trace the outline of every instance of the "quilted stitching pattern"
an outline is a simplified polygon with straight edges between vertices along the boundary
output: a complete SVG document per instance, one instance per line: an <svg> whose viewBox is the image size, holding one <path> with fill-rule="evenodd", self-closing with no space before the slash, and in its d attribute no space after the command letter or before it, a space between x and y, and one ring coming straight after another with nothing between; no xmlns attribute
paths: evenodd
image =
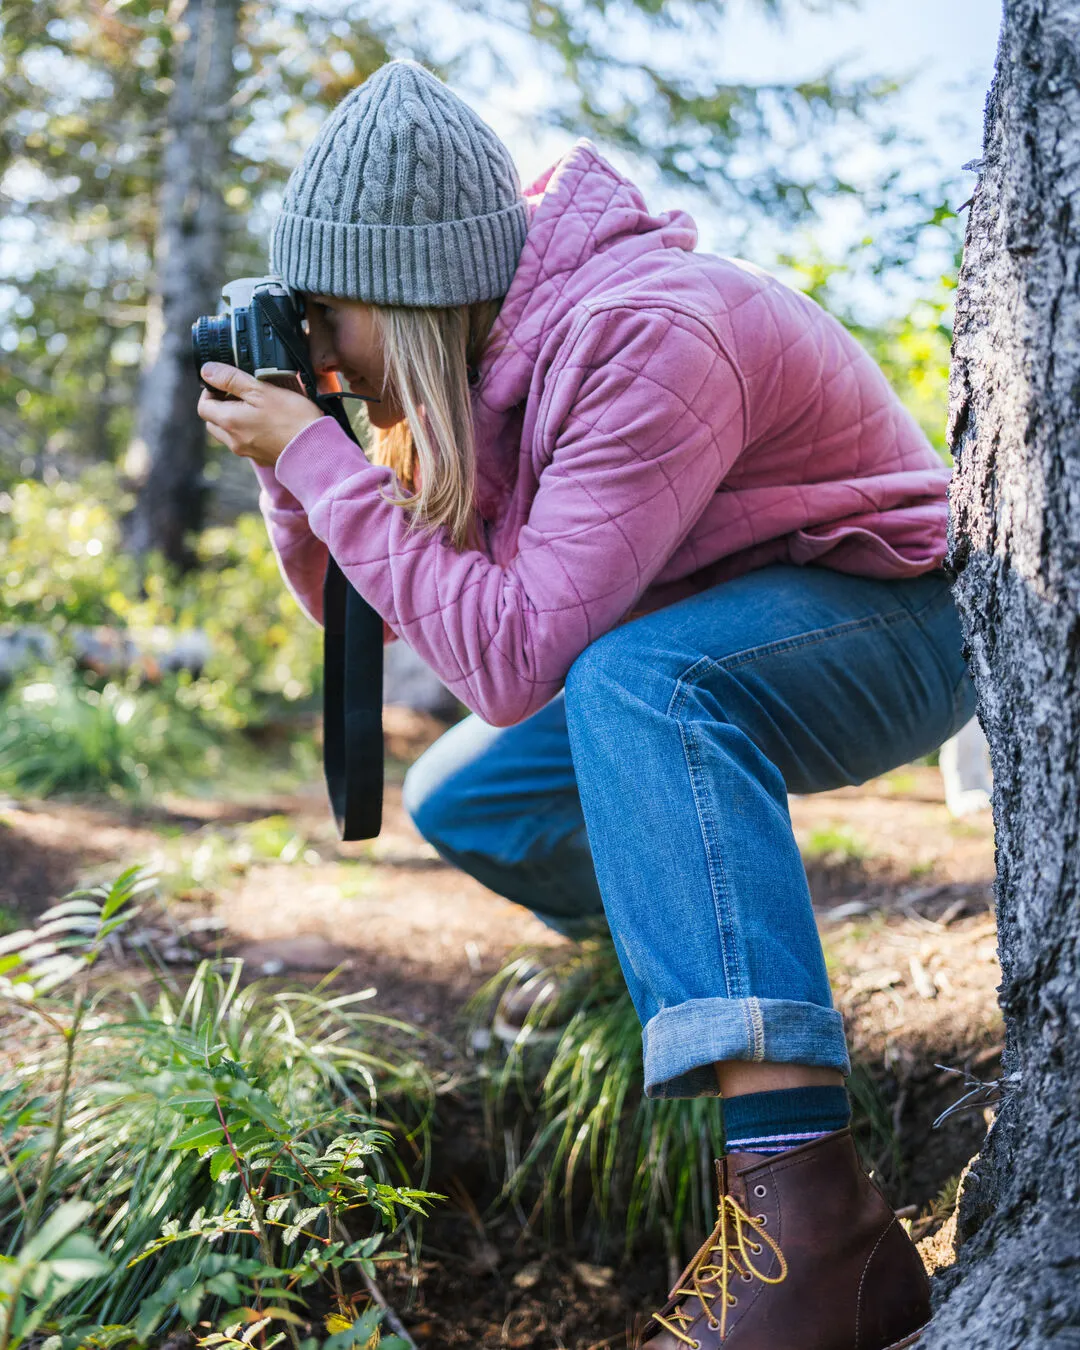
<svg viewBox="0 0 1080 1350"><path fill-rule="evenodd" d="M388 624L427 660L464 703L498 726L522 720L557 692L573 659L594 639L628 616L779 557L883 577L916 574L938 565L944 555L948 474L867 353L821 308L748 263L694 253L697 229L683 211L650 216L637 190L582 140L529 191L531 222L525 249L492 336L475 394L480 510L490 525L489 552L454 553L439 532L408 532L405 514L381 499L390 471L370 463L329 417L304 430L284 451L274 476L262 471L264 511L288 584L316 620L327 549Z"/></svg>

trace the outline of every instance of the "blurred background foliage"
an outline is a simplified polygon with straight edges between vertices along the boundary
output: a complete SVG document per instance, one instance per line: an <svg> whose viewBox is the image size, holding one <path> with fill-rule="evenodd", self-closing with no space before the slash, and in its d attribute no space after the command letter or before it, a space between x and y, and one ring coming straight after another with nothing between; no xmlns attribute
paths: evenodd
<svg viewBox="0 0 1080 1350"><path fill-rule="evenodd" d="M300 611L284 586L261 517L248 514L200 533L195 552L197 566L182 572L158 556L141 566L119 546L119 518L130 498L111 463L87 466L76 478L42 482L24 478L0 496L0 553L3 576L2 620L10 631L38 631L51 640L52 660L27 663L11 680L3 700L4 724L0 734L0 786L44 796L59 791L147 796L166 788L219 787L226 765L235 784L256 775L260 731L294 727L284 764L310 774L315 762L310 731L319 702L322 651L320 633ZM125 671L99 672L80 666L78 638L101 628L128 633L144 657ZM208 656L201 668L162 673L153 657L154 637L194 631L205 634Z"/></svg>
<svg viewBox="0 0 1080 1350"><path fill-rule="evenodd" d="M800 244L763 261L840 316L877 359L942 454L954 265L927 276L926 259L956 259L959 237L956 183L915 180L900 167L918 157L910 136L891 117L897 82L825 72L811 81L739 84L720 79L686 53L716 49L736 23L729 0L402 0L391 8L357 0L6 0L0 18L0 411L0 626L43 625L60 643L54 698L42 691L43 671L26 670L7 693L26 733L66 710L68 728L103 717L99 746L133 719L127 702L74 672L68 639L77 626L205 631L212 653L203 669L166 678L142 695L165 699L192 727L192 748L203 731L219 742L316 703L319 637L284 589L255 507L254 476L220 447L207 445L191 468L204 492L184 557L126 553L124 519L151 489L147 465L171 450L168 428L157 446L140 442L140 404L155 396L148 377L175 299L162 294L162 238L163 167L182 46L201 15L228 9L233 31L232 91L224 105L200 113L228 147L220 180L202 188L221 196L228 220L214 263L219 281L265 270L267 235L287 177L320 121L344 94L390 56L420 58L481 105L491 90L540 75L548 92L536 134L590 135L605 150L670 188L668 199L705 211L730 252L751 253L764 224ZM851 298L904 269L924 274L923 298L884 318ZM866 229L853 247L819 232L822 205L855 201ZM98 756L112 785L134 782L116 746ZM798 1L755 0L779 22ZM155 753L162 763L188 760L164 739ZM178 356L177 379L190 381L192 419L197 391L194 375ZM859 145L877 148L855 174ZM141 683L133 676L115 686L130 696ZM68 786L93 781L72 769Z"/></svg>

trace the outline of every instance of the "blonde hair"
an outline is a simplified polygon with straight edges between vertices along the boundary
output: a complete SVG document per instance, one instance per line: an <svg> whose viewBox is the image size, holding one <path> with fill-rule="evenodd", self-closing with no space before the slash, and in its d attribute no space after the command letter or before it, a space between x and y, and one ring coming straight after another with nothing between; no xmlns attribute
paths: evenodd
<svg viewBox="0 0 1080 1350"><path fill-rule="evenodd" d="M385 359L384 394L392 388L405 419L387 429L373 428L369 459L392 468L404 492L385 498L413 515L410 528L445 526L457 551L479 545L475 507L476 475L475 441L469 383L471 373L477 370L502 300L490 300L456 307L371 306Z"/></svg>

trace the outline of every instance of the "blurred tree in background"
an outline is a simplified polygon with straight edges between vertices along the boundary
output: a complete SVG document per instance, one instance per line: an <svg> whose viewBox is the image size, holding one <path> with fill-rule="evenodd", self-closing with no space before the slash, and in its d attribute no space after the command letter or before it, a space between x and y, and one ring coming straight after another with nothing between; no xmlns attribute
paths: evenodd
<svg viewBox="0 0 1080 1350"><path fill-rule="evenodd" d="M551 84L547 123L652 162L669 178L703 195L733 223L733 243L766 216L789 227L810 220L825 197L858 194L868 216L880 222L862 257L882 272L910 261L925 229L949 228L939 202L901 190L895 171L856 185L836 167L842 147L860 134L888 139L888 80L846 80L832 74L794 85L731 84L710 80L706 64L685 57L723 39L727 1L597 0L446 0L384 7L365 0L315 4L269 0L5 0L0 25L0 242L17 242L17 265L0 288L0 491L20 479L71 477L86 463L112 462L139 494L127 541L137 552L156 547L181 566L197 557L189 539L204 523L204 488L220 477L237 486L236 504L251 507L253 476L221 450L210 450L195 411L198 386L188 358L188 329L195 314L216 311L220 286L227 278L265 271L267 233L286 178L320 121L345 93L390 56L415 56L468 91L512 81L522 60L544 71ZM861 334L934 430L941 419L943 313L935 301L912 324ZM759 0L765 10L780 15L779 0Z"/></svg>

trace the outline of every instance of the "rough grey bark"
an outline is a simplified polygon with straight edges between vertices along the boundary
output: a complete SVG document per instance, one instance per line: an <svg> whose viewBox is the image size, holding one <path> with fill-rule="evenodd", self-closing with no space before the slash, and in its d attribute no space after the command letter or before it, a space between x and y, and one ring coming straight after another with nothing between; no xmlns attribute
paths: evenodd
<svg viewBox="0 0 1080 1350"><path fill-rule="evenodd" d="M938 1284L936 1317L924 1345L943 1348L1080 1347L1080 651L1080 0L1006 0L995 78L988 102L984 156L968 227L958 298L949 431L957 466L953 480L951 557L979 702L979 714L992 751L997 849L997 908L1006 1034L1002 1106L967 1185L959 1214L960 1260Z"/></svg>
<svg viewBox="0 0 1080 1350"><path fill-rule="evenodd" d="M145 461L145 477L127 527L127 545L139 554L158 548L181 566L188 561L185 536L202 525L206 431L195 411L200 387L191 362L190 326L197 316L218 310L225 246L225 209L220 188L228 141L229 100L234 90L233 52L237 37L241 0L188 0L176 33L178 48L172 71L174 86L169 99L155 255L156 288L151 299L137 420L138 457Z"/></svg>

